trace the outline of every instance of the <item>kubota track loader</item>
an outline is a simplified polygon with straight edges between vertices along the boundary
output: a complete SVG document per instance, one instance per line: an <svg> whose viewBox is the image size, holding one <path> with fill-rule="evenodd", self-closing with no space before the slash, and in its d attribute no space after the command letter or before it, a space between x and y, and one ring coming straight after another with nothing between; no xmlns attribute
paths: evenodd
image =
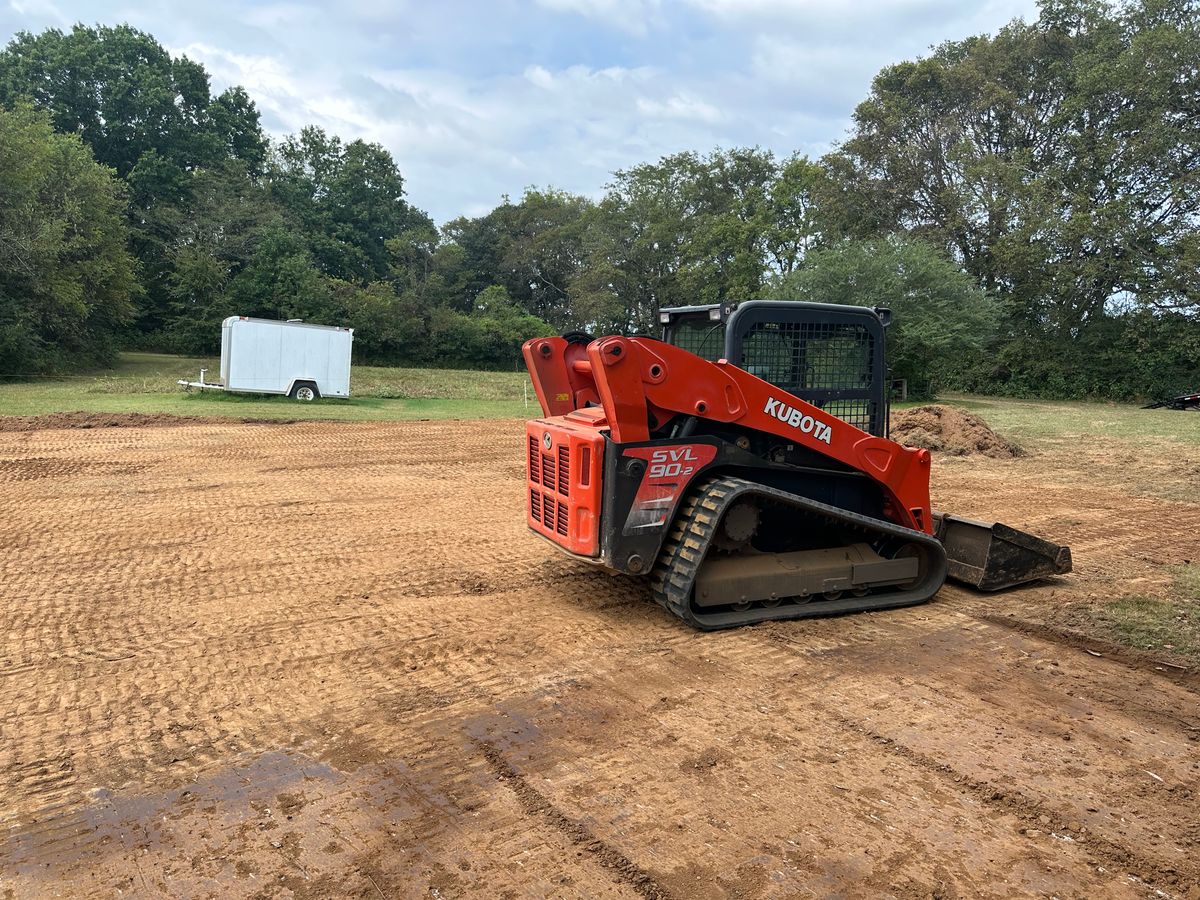
<svg viewBox="0 0 1200 900"><path fill-rule="evenodd" d="M888 440L888 390L884 330L891 317L888 310L811 303L752 301L733 310L717 305L662 310L663 338L566 336L530 339L522 349L544 416L526 423L527 521L531 530L575 557L623 573L650 576L657 602L693 626L710 630L750 623L902 606L930 600L948 576L988 591L1071 571L1070 550L1000 524L986 524L932 512L929 498L930 453Z"/></svg>

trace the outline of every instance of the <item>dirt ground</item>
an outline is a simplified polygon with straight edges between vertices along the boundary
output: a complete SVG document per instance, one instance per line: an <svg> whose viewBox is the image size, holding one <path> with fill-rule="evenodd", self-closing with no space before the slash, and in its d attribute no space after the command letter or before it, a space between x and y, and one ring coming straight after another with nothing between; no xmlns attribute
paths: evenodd
<svg viewBox="0 0 1200 900"><path fill-rule="evenodd" d="M1073 597L1163 589L1166 565L1191 558L1200 522L1197 505L1131 487L1130 460L1068 445L1012 459L938 459L934 492L941 507L1025 527L1072 544L1078 572L1056 583L985 598L947 586L931 604L906 610L703 634L690 631L650 602L644 585L574 564L525 533L519 422L387 424L193 425L0 432L0 897L820 897L1200 897L1200 681L1194 672L1093 645L1044 624L1048 613Z"/></svg>

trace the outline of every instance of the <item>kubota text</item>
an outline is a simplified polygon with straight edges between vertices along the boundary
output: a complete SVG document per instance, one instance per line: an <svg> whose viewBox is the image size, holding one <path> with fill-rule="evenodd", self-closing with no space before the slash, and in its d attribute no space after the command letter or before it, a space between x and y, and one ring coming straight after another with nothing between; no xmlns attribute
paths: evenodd
<svg viewBox="0 0 1200 900"><path fill-rule="evenodd" d="M827 444L831 444L831 427L792 407L775 398L769 398L764 407L764 412L793 427L805 434L812 434L814 438Z"/></svg>

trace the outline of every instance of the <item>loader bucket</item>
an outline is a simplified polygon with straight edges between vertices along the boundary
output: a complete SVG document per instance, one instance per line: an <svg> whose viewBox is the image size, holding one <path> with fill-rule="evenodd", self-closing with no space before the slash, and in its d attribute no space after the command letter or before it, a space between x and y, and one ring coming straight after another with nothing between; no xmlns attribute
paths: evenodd
<svg viewBox="0 0 1200 900"><path fill-rule="evenodd" d="M935 535L944 546L947 556L949 577L984 591L993 591L1036 580L1070 572L1072 565L1070 549L1000 523L985 523L939 513L934 513Z"/></svg>

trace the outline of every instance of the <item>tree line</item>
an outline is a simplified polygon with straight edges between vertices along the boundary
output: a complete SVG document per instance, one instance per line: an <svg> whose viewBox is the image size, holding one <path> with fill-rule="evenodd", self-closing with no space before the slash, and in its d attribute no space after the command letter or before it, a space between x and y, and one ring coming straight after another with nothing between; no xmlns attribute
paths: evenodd
<svg viewBox="0 0 1200 900"><path fill-rule="evenodd" d="M660 306L781 298L889 306L897 312L890 347L896 374L916 385L1037 396L1141 397L1190 388L1200 375L1200 15L1193 0L1043 0L1036 22L1014 21L995 34L942 44L920 59L888 67L877 75L845 141L819 160L748 148L679 153L617 172L599 199L532 187L483 215L436 224L406 201L402 174L385 148L308 128L277 141L268 141L251 98L236 86L213 97L205 69L126 25L20 34L0 54L0 317L0 354L6 370L32 373L106 362L123 345L212 353L226 314L293 317L351 325L365 360L417 365L513 366L523 338L551 332L654 333Z"/></svg>

